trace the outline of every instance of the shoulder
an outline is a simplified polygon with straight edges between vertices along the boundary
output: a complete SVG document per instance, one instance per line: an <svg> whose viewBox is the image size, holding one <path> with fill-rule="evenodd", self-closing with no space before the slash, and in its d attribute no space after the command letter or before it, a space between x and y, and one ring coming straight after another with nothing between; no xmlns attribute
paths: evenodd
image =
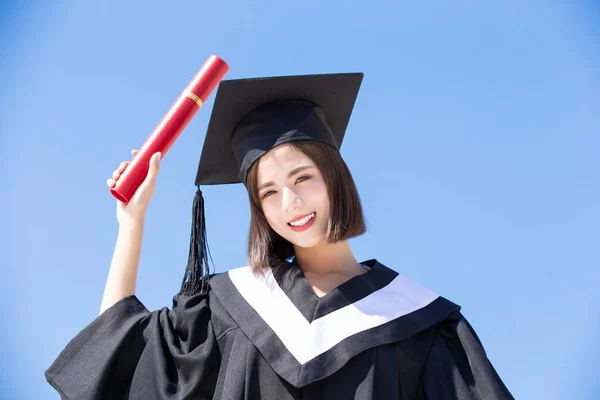
<svg viewBox="0 0 600 400"><path fill-rule="evenodd" d="M468 394L470 398L514 399L489 359L481 341L470 324L460 311L456 311L437 325L425 363L422 378L425 389L434 398L442 397L449 393L455 393L457 398L462 398Z"/></svg>
<svg viewBox="0 0 600 400"><path fill-rule="evenodd" d="M269 270L264 272L258 273L250 266L246 265L228 270L228 271L211 276L210 282L211 290L219 295L230 291L234 288L240 289L255 290L272 286L277 284L273 272Z"/></svg>
<svg viewBox="0 0 600 400"><path fill-rule="evenodd" d="M368 265L370 268L371 280L379 280L385 284L379 292L386 297L388 301L396 307L406 307L407 309L422 310L426 310L425 315L428 315L430 320L437 322L442 322L454 312L461 310L461 306L455 303L437 292L414 279L388 267L377 260L370 260Z"/></svg>
<svg viewBox="0 0 600 400"><path fill-rule="evenodd" d="M173 307L170 314L172 319L181 321L187 323L197 324L201 318L204 323L210 324L212 330L215 336L219 338L223 334L237 327L237 325L230 315L226 307L229 301L228 297L223 292L226 287L229 271L210 274L203 283L202 289L197 293L191 295L179 293L173 297Z"/></svg>

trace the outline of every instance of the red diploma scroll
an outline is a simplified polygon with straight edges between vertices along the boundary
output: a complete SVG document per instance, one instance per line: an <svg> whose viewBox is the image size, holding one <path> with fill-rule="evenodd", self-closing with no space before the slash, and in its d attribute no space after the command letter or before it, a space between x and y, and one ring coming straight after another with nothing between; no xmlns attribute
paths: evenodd
<svg viewBox="0 0 600 400"><path fill-rule="evenodd" d="M213 54L204 64L154 130L142 145L137 154L127 166L117 181L115 186L109 190L113 196L122 202L128 203L136 190L146 177L148 171L150 158L157 152L161 152L163 158L167 152L211 93L223 78L229 68L223 60Z"/></svg>

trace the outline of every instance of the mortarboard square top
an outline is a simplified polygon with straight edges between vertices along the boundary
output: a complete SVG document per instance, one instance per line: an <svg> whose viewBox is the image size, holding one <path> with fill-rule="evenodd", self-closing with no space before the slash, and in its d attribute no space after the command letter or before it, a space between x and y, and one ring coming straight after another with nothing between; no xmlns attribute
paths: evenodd
<svg viewBox="0 0 600 400"><path fill-rule="evenodd" d="M338 74L305 75L231 80L222 81L218 89L204 144L196 178L196 185L211 185L233 183L245 183L247 171L256 160L275 146L287 142L301 140L316 140L327 143L339 149L342 143L363 77L363 73L342 73Z"/></svg>

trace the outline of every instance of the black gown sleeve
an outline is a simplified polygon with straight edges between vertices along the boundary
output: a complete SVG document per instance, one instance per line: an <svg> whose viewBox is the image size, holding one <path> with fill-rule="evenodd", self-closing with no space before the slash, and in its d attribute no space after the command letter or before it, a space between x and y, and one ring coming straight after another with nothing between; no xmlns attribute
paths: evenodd
<svg viewBox="0 0 600 400"><path fill-rule="evenodd" d="M443 322L439 326L434 338L423 370L422 383L425 398L429 400L515 400L491 364L479 339L470 324L459 312L455 312Z"/></svg>
<svg viewBox="0 0 600 400"><path fill-rule="evenodd" d="M62 399L135 399L191 398L198 399L211 398L214 391L219 361L218 349L212 324L208 293L194 296L175 296L172 309L165 309L149 312L136 296L127 297L109 308L72 339L46 372L46 379L59 393Z"/></svg>

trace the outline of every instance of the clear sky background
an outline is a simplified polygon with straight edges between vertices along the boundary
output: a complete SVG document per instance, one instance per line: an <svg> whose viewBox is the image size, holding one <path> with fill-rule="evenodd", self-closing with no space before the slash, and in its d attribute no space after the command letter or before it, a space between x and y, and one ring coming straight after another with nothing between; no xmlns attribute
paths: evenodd
<svg viewBox="0 0 600 400"><path fill-rule="evenodd" d="M482 340L492 362L518 399L593 399L600 390L599 343L600 317L600 179L600 7L596 1L491 1L415 2L393 1L278 1L131 1L60 1L5 3L0 6L0 57L1 255L0 303L3 323L0 344L0 399L58 399L42 375L69 340L97 316L117 231L114 202L104 181L145 139L209 55L218 54L232 66L227 78L361 71L366 74L342 150L359 187L369 225L368 234L351 242L359 260L375 258L459 304ZM163 160L157 190L148 212L137 295L150 310L169 305L178 290L187 259L194 178L214 97L209 100ZM210 246L218 272L244 265L249 213L244 186L205 187Z"/></svg>

